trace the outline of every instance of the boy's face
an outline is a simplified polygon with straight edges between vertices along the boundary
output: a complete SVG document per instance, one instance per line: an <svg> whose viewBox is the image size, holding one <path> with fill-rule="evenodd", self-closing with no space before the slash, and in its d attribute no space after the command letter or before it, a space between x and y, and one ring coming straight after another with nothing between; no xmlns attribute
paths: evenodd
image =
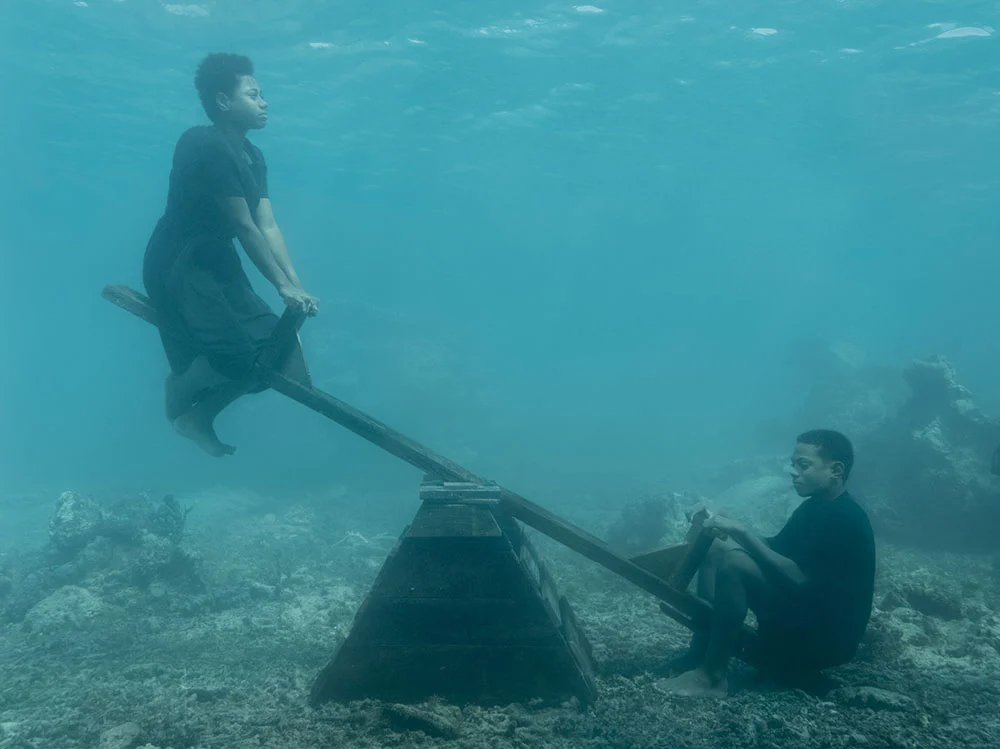
<svg viewBox="0 0 1000 749"><path fill-rule="evenodd" d="M810 497L830 490L838 485L843 479L843 464L837 461L826 460L819 453L819 448L814 445L796 443L791 462L791 472L794 488L800 497Z"/></svg>

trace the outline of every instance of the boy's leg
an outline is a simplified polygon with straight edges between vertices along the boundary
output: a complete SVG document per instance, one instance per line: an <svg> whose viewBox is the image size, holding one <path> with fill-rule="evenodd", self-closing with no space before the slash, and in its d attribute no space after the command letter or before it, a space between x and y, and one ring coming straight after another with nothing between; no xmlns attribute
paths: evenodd
<svg viewBox="0 0 1000 749"><path fill-rule="evenodd" d="M717 571L725 562L727 553L741 549L736 543L730 540L715 539L712 544L697 575L696 592L699 597L709 602L714 602L716 583L715 579ZM704 661L709 640L709 630L694 631L687 651L667 665L668 673L678 674L700 667Z"/></svg>
<svg viewBox="0 0 1000 749"><path fill-rule="evenodd" d="M752 602L766 602L775 598L776 592L755 562L745 552L730 547L721 552L715 561L714 572L706 569L706 575L712 575L711 582L706 581L705 591L712 594L713 614L709 636L694 637L691 645L701 647L703 658L699 665L666 682L665 688L673 692L692 695L725 696L729 690L726 675L729 660L734 653L745 618Z"/></svg>

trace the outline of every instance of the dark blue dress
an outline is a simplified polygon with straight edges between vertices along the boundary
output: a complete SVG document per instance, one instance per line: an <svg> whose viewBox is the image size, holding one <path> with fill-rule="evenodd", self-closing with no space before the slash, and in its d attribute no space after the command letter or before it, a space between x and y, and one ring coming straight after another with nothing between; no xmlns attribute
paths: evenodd
<svg viewBox="0 0 1000 749"><path fill-rule="evenodd" d="M233 242L236 232L223 207L227 198L244 197L253 215L261 199L268 196L266 163L260 150L246 139L237 151L214 126L198 126L184 132L175 147L166 210L158 222L147 245L143 266L143 283L164 324L160 326L161 339L173 373L182 374L197 356L203 354L218 372L236 381L246 378L279 318L252 289Z"/></svg>

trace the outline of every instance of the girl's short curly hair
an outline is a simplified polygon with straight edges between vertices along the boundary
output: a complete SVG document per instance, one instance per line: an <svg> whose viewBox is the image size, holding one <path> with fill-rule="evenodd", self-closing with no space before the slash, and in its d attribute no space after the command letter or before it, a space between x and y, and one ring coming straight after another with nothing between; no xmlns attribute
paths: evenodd
<svg viewBox="0 0 1000 749"><path fill-rule="evenodd" d="M215 123L221 113L216 102L216 95L221 92L231 96L239 83L240 77L254 75L254 67L252 61L246 56L228 53L213 53L206 56L198 66L194 81L199 97L208 117Z"/></svg>

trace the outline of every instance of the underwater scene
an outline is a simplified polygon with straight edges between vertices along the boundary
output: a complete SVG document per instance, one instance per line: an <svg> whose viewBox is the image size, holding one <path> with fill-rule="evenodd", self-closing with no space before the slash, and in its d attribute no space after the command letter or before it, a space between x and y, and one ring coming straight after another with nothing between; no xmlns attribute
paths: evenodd
<svg viewBox="0 0 1000 749"><path fill-rule="evenodd" d="M0 309L6 318L0 385L0 749L288 749L414 747L453 749L927 749L1000 747L1000 344L997 339L1000 217L1000 7L980 0L652 1L359 3L310 0L5 0L0 9L0 63L6 96L0 150Z"/></svg>

